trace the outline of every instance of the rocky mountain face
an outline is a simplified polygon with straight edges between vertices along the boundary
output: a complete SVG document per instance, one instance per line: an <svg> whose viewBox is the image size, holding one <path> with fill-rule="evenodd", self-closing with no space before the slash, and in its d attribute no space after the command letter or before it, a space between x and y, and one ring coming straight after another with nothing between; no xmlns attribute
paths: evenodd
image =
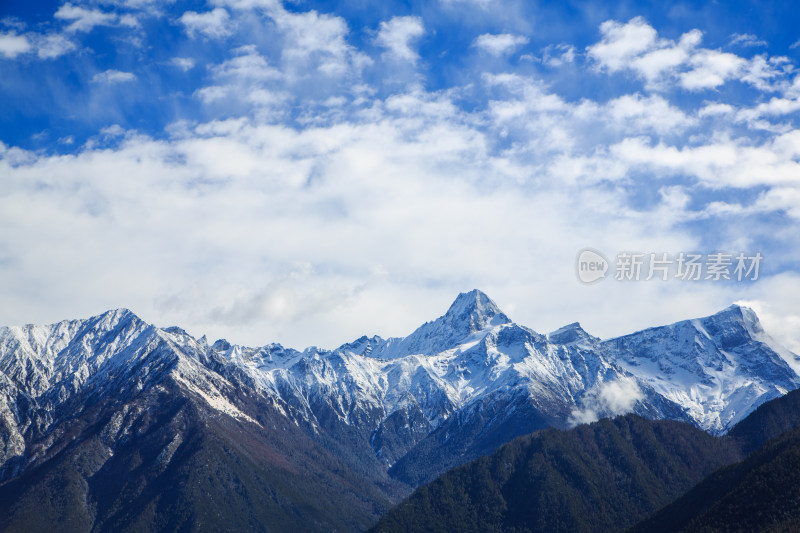
<svg viewBox="0 0 800 533"><path fill-rule="evenodd" d="M169 514L158 487L197 485L192 468L236 464L234 476L193 494L195 504L205 496L223 499L210 487L226 486L250 503L249 512L230 505L254 524L261 523L257 510L268 504L288 521L311 530L364 527L415 486L519 436L544 427L564 428L629 411L645 418L683 420L714 434L722 434L761 404L800 386L800 379L781 357L787 353L764 333L752 311L735 306L714 315L601 342L574 323L545 336L510 320L483 292L473 291L460 295L444 315L402 338L363 337L331 351L312 348L300 351L273 344L255 348L193 338L179 328L156 328L126 310L114 310L86 320L70 320L48 326L0 327L0 484L32 497L4 503L19 510L43 495L46 477L60 467L76 475L71 491L87 512L75 522L105 530L131 512L152 526ZM186 524L216 524L203 505L182 511ZM262 465L278 465L297 476L296 491L274 483L274 470ZM129 497L107 502L99 494L107 487L130 491ZM136 452L150 434L150 453ZM140 480L129 486L114 477ZM141 506L130 509L131 497Z"/></svg>

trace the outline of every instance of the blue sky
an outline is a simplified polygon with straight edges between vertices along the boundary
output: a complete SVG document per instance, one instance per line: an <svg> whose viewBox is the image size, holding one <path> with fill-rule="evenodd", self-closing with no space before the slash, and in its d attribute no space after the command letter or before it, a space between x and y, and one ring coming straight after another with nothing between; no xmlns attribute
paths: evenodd
<svg viewBox="0 0 800 533"><path fill-rule="evenodd" d="M5 0L0 13L0 323L50 322L127 306L149 321L243 343L335 346L362 334L401 335L441 313L458 292L481 287L515 320L544 332L579 319L591 333L604 337L718 310L737 300L755 307L773 334L794 350L800 349L800 75L800 11L790 2L591 3L442 0L427 2L343 2L88 0L57 2ZM758 281L660 281L579 283L574 266L577 253L590 246L612 259L621 251L764 254Z"/></svg>

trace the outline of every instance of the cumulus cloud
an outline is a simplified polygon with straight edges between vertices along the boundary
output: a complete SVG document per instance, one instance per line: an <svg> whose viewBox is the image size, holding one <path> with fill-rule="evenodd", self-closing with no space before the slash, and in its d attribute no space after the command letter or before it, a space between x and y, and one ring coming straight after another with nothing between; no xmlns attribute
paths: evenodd
<svg viewBox="0 0 800 533"><path fill-rule="evenodd" d="M77 45L62 34L46 34L36 36L36 49L38 57L42 59L53 59L64 55L77 49Z"/></svg>
<svg viewBox="0 0 800 533"><path fill-rule="evenodd" d="M616 380L602 383L585 395L581 400L583 407L574 409L569 418L569 422L573 425L591 423L602 417L609 417L628 413L632 411L636 403L645 397L635 378L629 377L624 377Z"/></svg>
<svg viewBox="0 0 800 533"><path fill-rule="evenodd" d="M272 18L285 37L282 53L286 75L295 78L302 77L301 72L316 71L329 76L340 76L359 71L361 67L369 61L368 57L356 51L346 40L349 30L345 20L339 17L312 11L301 13L292 13L282 9L273 10Z"/></svg>
<svg viewBox="0 0 800 533"><path fill-rule="evenodd" d="M700 47L703 33L696 29L684 33L677 42L669 39L659 38L657 31L641 17L636 17L625 23L612 20L604 22L600 28L602 37L599 42L587 47L587 54L593 60L598 69L610 72L630 71L645 81L648 88L660 90L676 84L689 91L698 91L714 89L732 80L736 80L751 84L762 90L776 90L770 83L782 74L780 67L785 58L767 58L760 56L749 59L727 52ZM732 44L749 45L761 45L752 35L734 35Z"/></svg>
<svg viewBox="0 0 800 533"><path fill-rule="evenodd" d="M97 9L89 9L67 2L60 7L56 12L54 18L70 22L66 29L69 32L89 32L94 28L98 26L112 26L120 22L120 18L117 14L105 12ZM130 26L129 19L126 20Z"/></svg>
<svg viewBox="0 0 800 533"><path fill-rule="evenodd" d="M0 54L7 58L14 58L31 50L32 46L28 39L23 35L18 35L12 32L0 34Z"/></svg>
<svg viewBox="0 0 800 533"><path fill-rule="evenodd" d="M445 310L456 293L476 287L486 290L515 320L545 332L577 319L601 337L636 329L716 311L741 298L741 286L603 282L589 289L577 283L573 269L576 251L589 245L611 255L620 250L667 252L734 245L769 233L773 252L796 242L799 144L795 126L800 84L789 61L763 54L748 58L702 47L702 32L693 29L670 41L641 19L603 24L598 42L587 48L588 66L572 44L543 47L540 73L470 71L469 83L433 91L423 83L386 88L381 69L406 70L419 61L418 42L427 30L421 18L397 17L382 22L362 51L343 18L315 11L287 10L272 0L216 0L206 12L181 20L186 35L231 37L236 46L218 51L216 42L170 51L165 62L203 80L179 96L203 111L169 125L165 132L137 133L120 116L111 117L88 143L76 137L70 155L59 155L0 145L4 193L0 198L0 322L56 320L126 305L161 326L176 323L195 333L255 344L278 340L299 347L311 343L331 347L365 333L402 336ZM593 68L591 75L630 73L644 82L643 88L566 96L539 75L570 64L568 71ZM123 21L67 9L60 19L74 28L49 48L21 29L31 48L15 54L62 54L91 28ZM575 420L625 410L637 391L623 383L596 392L594 413L577 413ZM487 34L468 37L488 53L507 54L525 44L517 34ZM95 75L95 83L134 82L136 74L113 69ZM707 90L735 80L750 84L754 97ZM688 222L720 225L725 231L699 231ZM792 293L776 291L749 299L771 301ZM649 309L629 304L638 301L659 301ZM482 66L487 58L470 52L469 59ZM211 60L201 52L206 45L217 50Z"/></svg>
<svg viewBox="0 0 800 533"><path fill-rule="evenodd" d="M547 65L553 67L559 67L566 64L575 62L576 50L574 46L565 44L560 44L558 45L548 45L543 51L542 62Z"/></svg>
<svg viewBox="0 0 800 533"><path fill-rule="evenodd" d="M414 16L398 16L386 21L381 22L375 41L380 46L386 48L389 55L401 61L416 62L419 56L416 51L412 47L415 41L424 35L425 31L422 18Z"/></svg>
<svg viewBox="0 0 800 533"><path fill-rule="evenodd" d="M43 33L30 32L20 35L14 33L0 34L0 55L12 59L22 54L34 53L40 59L53 59L64 55L77 49L77 45L64 35L57 33Z"/></svg>
<svg viewBox="0 0 800 533"><path fill-rule="evenodd" d="M659 97L630 96L605 104L567 103L531 80L506 77L492 80L511 91L489 131L484 116L461 111L448 95L409 91L377 102L363 118L304 128L239 119L188 125L169 140L159 141L117 129L113 133L124 141L115 149L88 149L70 158L4 153L0 169L8 179L1 228L17 227L16 233L1 232L0 242L11 243L8 256L63 301L74 302L79 288L87 312L125 304L158 323L181 323L193 331L253 343L277 340L296 345L311 342L331 346L367 331L400 336L443 310L460 287L481 286L520 321L546 331L578 318L607 335L685 317L686 307L709 313L730 303L730 293L723 288L693 286L669 291L652 284L600 286L590 294L573 279L574 253L588 242L600 249L692 249L697 243L677 226L687 202L666 191L659 206L638 211L628 206L627 192L593 185L611 174L624 176L642 162L621 151L596 151L590 133L602 126L609 140L654 129L670 107ZM212 70L222 86L270 82L269 64L250 46ZM528 140L516 149L497 151L492 147L499 131L521 128L515 138ZM0 282L18 307L32 300L18 279L7 277ZM662 301L658 316L625 307L624 302L638 299ZM59 278L50 278L41 271L51 253L61 257ZM764 146L786 157L795 145L788 139ZM609 409L618 410L613 388L597 396ZM75 244L72 235L82 235L82 255L65 253ZM568 130L560 141L554 128L539 125L552 123ZM573 181L563 171L572 164L580 167ZM480 255L462 243L483 242ZM560 315L546 306L548 301L560 301ZM686 117L670 127L694 127ZM576 307L593 310L586 316L573 316ZM517 294L538 294L539 298L519 300ZM76 282L62 285L62 275ZM77 311L63 308L64 317Z"/></svg>
<svg viewBox="0 0 800 533"><path fill-rule="evenodd" d="M221 38L229 35L233 32L230 27L231 21L229 13L224 9L219 7L207 12L201 13L193 11L187 11L180 17L179 21L185 28L188 35L192 37L199 35L212 38Z"/></svg>
<svg viewBox="0 0 800 533"><path fill-rule="evenodd" d="M112 69L110 69L103 72L95 74L92 78L91 82L98 83L111 84L124 83L134 81L137 79L134 73L124 72Z"/></svg>
<svg viewBox="0 0 800 533"><path fill-rule="evenodd" d="M198 90L195 95L208 105L220 101L234 101L263 108L277 108L290 98L289 94L282 90L279 85L275 87L275 82L280 82L286 80L284 74L274 67L260 54L252 44L237 49L233 51L234 56L218 65L214 65L210 67L215 84L204 87Z"/></svg>
<svg viewBox="0 0 800 533"><path fill-rule="evenodd" d="M174 66L185 72L190 70L196 66L196 62L193 58L183 57L175 57L171 59L170 63Z"/></svg>
<svg viewBox="0 0 800 533"><path fill-rule="evenodd" d="M748 47L758 47L767 46L768 44L765 40L759 39L756 35L744 33L745 34L735 33L731 36L730 42L733 46L737 44L741 46Z"/></svg>
<svg viewBox="0 0 800 533"><path fill-rule="evenodd" d="M628 67L632 60L653 49L656 45L657 33L642 17L637 17L624 24L611 20L602 23L600 27L602 38L600 42L590 46L587 53L602 66L613 72L621 70Z"/></svg>
<svg viewBox="0 0 800 533"><path fill-rule="evenodd" d="M734 54L708 50L700 50L692 56L689 62L692 68L688 71L680 74L680 84L685 88L691 90L714 88L719 86L742 73L747 64L746 60Z"/></svg>
<svg viewBox="0 0 800 533"><path fill-rule="evenodd" d="M483 34L477 37L473 45L481 49L494 56L499 56L510 53L519 47L528 43L529 39L523 36L505 33L506 34Z"/></svg>

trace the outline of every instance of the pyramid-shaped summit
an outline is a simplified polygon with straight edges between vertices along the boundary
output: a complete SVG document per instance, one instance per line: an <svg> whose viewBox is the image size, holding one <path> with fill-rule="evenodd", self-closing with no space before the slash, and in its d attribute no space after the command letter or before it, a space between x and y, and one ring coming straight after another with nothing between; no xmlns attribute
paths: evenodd
<svg viewBox="0 0 800 533"><path fill-rule="evenodd" d="M579 322L574 322L558 329L548 334L547 337L549 341L555 344L578 344L580 343L590 345L599 341L600 339L591 335L583 329Z"/></svg>
<svg viewBox="0 0 800 533"><path fill-rule="evenodd" d="M502 312L493 300L480 290L475 289L465 293L460 293L444 315L433 321L425 323L407 337L391 347L389 357L397 357L412 354L435 354L456 347L472 335L496 326L512 323L509 317Z"/></svg>
<svg viewBox="0 0 800 533"><path fill-rule="evenodd" d="M475 289L466 293L460 293L448 310L446 314L436 321L447 325L456 330L460 330L468 335L492 326L509 323L512 321L501 311L493 300L480 290Z"/></svg>

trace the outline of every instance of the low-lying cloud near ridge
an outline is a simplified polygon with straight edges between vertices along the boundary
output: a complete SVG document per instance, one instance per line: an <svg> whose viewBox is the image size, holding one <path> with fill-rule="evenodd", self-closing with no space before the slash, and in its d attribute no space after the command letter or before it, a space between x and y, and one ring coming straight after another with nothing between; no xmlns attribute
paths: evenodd
<svg viewBox="0 0 800 533"><path fill-rule="evenodd" d="M574 409L569 418L570 424L575 425L590 423L598 420L602 417L609 417L628 413L632 411L637 401L644 399L644 394L634 378L620 378L620 379L599 384L597 388L586 395L583 399L584 407Z"/></svg>

